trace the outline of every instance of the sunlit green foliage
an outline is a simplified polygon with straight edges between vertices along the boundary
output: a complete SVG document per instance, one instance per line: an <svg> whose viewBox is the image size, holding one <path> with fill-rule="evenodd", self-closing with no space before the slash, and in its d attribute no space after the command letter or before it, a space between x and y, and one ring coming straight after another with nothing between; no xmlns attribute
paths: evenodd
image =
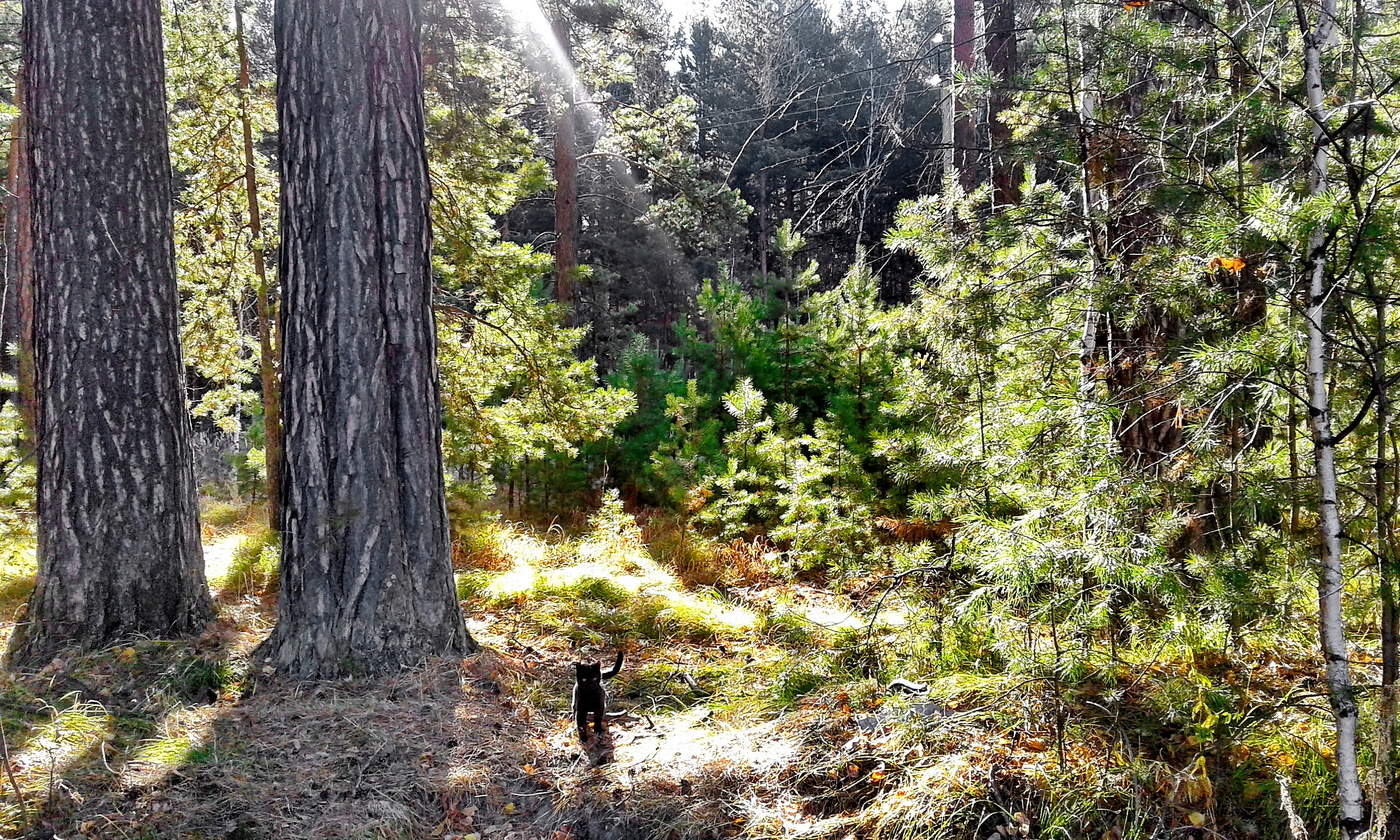
<svg viewBox="0 0 1400 840"><path fill-rule="evenodd" d="M443 98L448 86L429 90L429 128L434 186L435 264L441 289L439 307L439 359L446 430L444 445L447 462L484 496L526 458L574 455L579 444L604 438L636 404L626 390L598 387L595 363L575 355L584 330L564 327L564 311L542 297L541 281L551 272L551 257L530 247L501 240L495 216L548 186L547 170L535 151L531 135L494 98L464 110ZM486 49L462 52L453 80L475 80L487 89L500 54Z"/></svg>
<svg viewBox="0 0 1400 840"><path fill-rule="evenodd" d="M240 83L240 60L227 4L210 0L182 0L167 7L167 69L172 163L179 187L175 226L178 278L182 302L181 344L198 393L192 413L213 419L224 431L238 432L256 402L257 341L251 303L260 283L252 264L255 248L272 254L277 244L277 182L266 152L265 140L277 131L271 81L254 77L245 101L252 126L255 166L263 225L261 241L254 242L250 229L242 117L245 95Z"/></svg>

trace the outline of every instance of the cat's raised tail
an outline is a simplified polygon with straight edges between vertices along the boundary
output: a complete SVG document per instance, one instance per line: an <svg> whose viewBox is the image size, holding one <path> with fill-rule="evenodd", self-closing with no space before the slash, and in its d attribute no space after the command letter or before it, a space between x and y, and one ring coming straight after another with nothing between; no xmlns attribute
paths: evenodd
<svg viewBox="0 0 1400 840"><path fill-rule="evenodd" d="M620 672L624 659L624 651L620 648L617 653L615 662L611 669L601 673L602 678L611 678L615 676Z"/></svg>

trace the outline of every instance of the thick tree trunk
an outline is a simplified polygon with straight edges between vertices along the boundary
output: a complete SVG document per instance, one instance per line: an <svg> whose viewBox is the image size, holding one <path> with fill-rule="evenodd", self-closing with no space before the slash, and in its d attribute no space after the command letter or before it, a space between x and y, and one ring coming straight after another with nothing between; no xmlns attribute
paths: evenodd
<svg viewBox="0 0 1400 840"><path fill-rule="evenodd" d="M266 514L269 527L275 530L280 527L280 479L283 449L281 424L280 385L276 369L275 352L280 340L276 335L275 299L277 292L269 278L266 266L250 107L251 87L250 69L240 0L236 0L234 7L235 32L240 64L240 84L241 94L240 117L242 126L245 178L254 268L257 280L256 296L259 344L259 366L264 425L267 509Z"/></svg>
<svg viewBox="0 0 1400 840"><path fill-rule="evenodd" d="M282 360L285 449L282 476L282 565L278 624L258 656L284 678L322 678L389 671L416 664L427 656L464 654L471 646L454 592L444 494L430 260L429 196L419 46L419 4L413 0L278 0L275 23L281 119L283 331Z"/></svg>
<svg viewBox="0 0 1400 840"><path fill-rule="evenodd" d="M1313 228L1307 244L1308 305L1306 315L1308 343L1306 365L1310 421L1319 494L1320 561L1319 600L1320 636L1331 705L1336 719L1336 749L1340 826L1345 840L1354 840L1364 834L1367 827L1364 796L1358 773L1356 749L1358 710L1349 668L1349 656L1342 611L1344 585L1341 520L1338 501L1339 488L1331 413L1327 363L1330 342L1326 331L1330 290L1326 254L1328 231L1324 222ZM1336 0L1322 0L1317 25L1309 30L1303 21L1304 77L1313 142L1308 184L1308 195L1321 195L1328 187L1328 167L1326 121L1328 114L1323 87L1322 51L1335 30Z"/></svg>
<svg viewBox="0 0 1400 840"><path fill-rule="evenodd" d="M577 185L578 157L575 124L575 95L571 80L567 80L563 103L557 119L554 144L556 189L555 196L555 281L556 301L567 306L574 305L574 287L578 272L578 189ZM561 19L554 22L553 27L561 48L569 55L571 32L567 22ZM570 314L571 324L578 320Z"/></svg>
<svg viewBox="0 0 1400 840"><path fill-rule="evenodd" d="M161 636L199 631L212 613L203 570L178 333L170 167L167 140L161 12L159 0L33 0L27 4L24 31L33 242L35 353L38 393L38 576L27 619L17 630L11 649L12 663L41 665L67 646L93 648L135 632Z"/></svg>
<svg viewBox="0 0 1400 840"><path fill-rule="evenodd" d="M1012 88L1018 68L1015 0L983 0L986 21L985 52L987 67L993 78L993 85L989 99L989 163L994 202L998 207L1019 204L1021 172L1011 153L1011 129L999 115L1012 107Z"/></svg>

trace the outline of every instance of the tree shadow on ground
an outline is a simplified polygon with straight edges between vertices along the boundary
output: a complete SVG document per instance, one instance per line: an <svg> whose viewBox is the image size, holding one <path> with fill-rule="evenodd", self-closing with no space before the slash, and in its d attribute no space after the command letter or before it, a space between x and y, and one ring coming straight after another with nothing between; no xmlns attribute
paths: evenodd
<svg viewBox="0 0 1400 840"><path fill-rule="evenodd" d="M207 838L300 840L314 838L432 838L495 829L492 837L521 839L553 836L551 788L533 770L549 761L548 736L555 724L501 692L498 684L477 674L484 652L469 660L430 662L418 670L380 679L294 684L266 682L206 704L192 700L158 718L132 718L133 707L113 703L108 712L131 731L98 740L57 777L62 795L35 797L26 826L13 836L48 840L55 837ZM244 656L251 647L244 639L232 658Z"/></svg>

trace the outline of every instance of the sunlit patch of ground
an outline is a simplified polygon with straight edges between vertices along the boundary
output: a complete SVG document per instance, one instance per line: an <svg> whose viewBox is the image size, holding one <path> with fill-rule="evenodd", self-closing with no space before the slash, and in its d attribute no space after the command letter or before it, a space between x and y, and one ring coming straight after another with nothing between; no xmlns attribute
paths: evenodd
<svg viewBox="0 0 1400 840"><path fill-rule="evenodd" d="M152 788L188 765L218 760L218 746L214 739L214 727L220 716L220 706L216 704L178 708L158 722L154 735L139 742L131 751L119 774L118 786L128 790Z"/></svg>
<svg viewBox="0 0 1400 840"><path fill-rule="evenodd" d="M75 703L62 709L52 706L46 707L49 719L37 725L29 734L23 746L11 755L11 766L15 773L15 780L28 797L32 797L45 791L81 760L97 752L104 752L106 745L113 739L115 720L100 704L88 701Z"/></svg>
<svg viewBox="0 0 1400 840"><path fill-rule="evenodd" d="M741 762L754 769L781 766L795 758L798 748L796 741L780 732L771 721L739 726L716 725L708 708L699 707L664 718L652 729L629 723L627 730L614 738L616 744L615 765L609 769L616 774L631 774L648 767L669 773L682 772L714 761L720 757Z"/></svg>

